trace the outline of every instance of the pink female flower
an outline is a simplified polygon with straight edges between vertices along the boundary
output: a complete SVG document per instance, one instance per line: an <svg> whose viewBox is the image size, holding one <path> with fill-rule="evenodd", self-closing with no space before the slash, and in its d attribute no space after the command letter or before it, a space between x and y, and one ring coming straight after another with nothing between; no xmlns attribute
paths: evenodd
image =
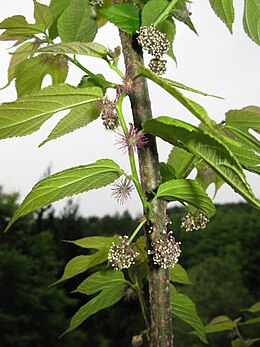
<svg viewBox="0 0 260 347"><path fill-rule="evenodd" d="M143 147L147 142L148 141L146 137L143 133L142 131L138 131L131 122L130 125L129 130L127 135L125 135L121 133L118 134L118 138L117 142L120 146L121 150L122 148L125 153L127 150L135 152L139 149Z"/></svg>
<svg viewBox="0 0 260 347"><path fill-rule="evenodd" d="M131 193L134 188L132 181L129 180L125 178L123 179L118 179L113 185L112 192L113 190L112 196L116 198L120 204L123 204L128 201L131 197Z"/></svg>

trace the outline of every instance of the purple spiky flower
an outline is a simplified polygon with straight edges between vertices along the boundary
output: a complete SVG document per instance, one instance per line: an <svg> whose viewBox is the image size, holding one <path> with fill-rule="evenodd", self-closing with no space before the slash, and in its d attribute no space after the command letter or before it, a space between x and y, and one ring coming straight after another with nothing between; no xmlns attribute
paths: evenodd
<svg viewBox="0 0 260 347"><path fill-rule="evenodd" d="M112 196L116 198L120 204L123 204L127 202L131 197L131 193L134 188L132 181L129 180L125 178L120 178L113 184L112 191Z"/></svg>
<svg viewBox="0 0 260 347"><path fill-rule="evenodd" d="M131 122L130 124L128 134L126 135L122 134L124 133L119 133L118 136L117 143L119 144L121 149L125 152L127 152L127 150L134 152L136 152L138 148L139 149L144 147L144 146L147 142L148 141L145 135L142 131L138 131Z"/></svg>

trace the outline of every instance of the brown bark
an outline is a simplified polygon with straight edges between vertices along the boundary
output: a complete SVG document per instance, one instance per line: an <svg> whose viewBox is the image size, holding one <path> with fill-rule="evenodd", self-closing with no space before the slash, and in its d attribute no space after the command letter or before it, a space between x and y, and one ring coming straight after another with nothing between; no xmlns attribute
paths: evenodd
<svg viewBox="0 0 260 347"><path fill-rule="evenodd" d="M151 323L149 331L149 347L171 347L173 343L172 318L171 311L170 295L169 272L153 264L152 259L149 259L149 290L150 312L150 319ZM138 151L139 164L141 181L142 188L149 201L150 192L156 190L161 181L156 141L153 135L147 135L149 141L145 147ZM142 123L147 120L152 118L151 104L146 79L142 77L138 77L135 91L131 93L130 100L133 114L134 124L138 129L142 129ZM138 71L135 62L143 63L143 58L141 49L138 45L135 38L123 32L120 32L121 43L126 67L130 76L138 76ZM157 217L156 222L152 225L146 227L147 246L149 250L151 240L161 235L166 223L166 203L161 200L157 200L153 207ZM123 0L114 0L115 3L124 2L128 2ZM153 226L153 232L149 233L150 226Z"/></svg>

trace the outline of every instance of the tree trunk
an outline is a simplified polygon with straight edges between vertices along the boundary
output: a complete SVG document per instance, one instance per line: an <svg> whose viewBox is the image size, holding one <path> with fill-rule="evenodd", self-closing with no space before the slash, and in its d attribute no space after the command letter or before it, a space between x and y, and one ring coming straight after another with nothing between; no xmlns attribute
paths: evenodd
<svg viewBox="0 0 260 347"><path fill-rule="evenodd" d="M150 312L150 319L151 323L148 335L149 337L149 347L171 347L173 344L172 319L170 297L169 271L154 265L150 256L148 266L149 268L149 290ZM161 181L156 141L154 136L147 134L148 142L146 146L138 151L138 155L142 188L146 195L147 199L151 198L149 192L156 190ZM142 123L148 119L152 119L152 113L151 106L147 84L145 78L139 76L135 91L131 93L130 100L133 114L134 124L138 129L142 129ZM142 51L135 38L123 32L120 32L121 41L125 63L130 76L135 76L139 74L135 62L143 63L143 58ZM166 225L166 203L161 200L157 200L153 207L157 217L156 222L152 225L146 226L147 246L149 250L151 241L161 235ZM115 3L126 2L122 0L114 0ZM153 231L149 233L151 226Z"/></svg>

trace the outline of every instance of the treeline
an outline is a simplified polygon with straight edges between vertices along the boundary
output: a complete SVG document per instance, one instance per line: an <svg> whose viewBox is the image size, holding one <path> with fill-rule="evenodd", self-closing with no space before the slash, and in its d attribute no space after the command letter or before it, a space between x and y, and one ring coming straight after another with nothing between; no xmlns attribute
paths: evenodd
<svg viewBox="0 0 260 347"><path fill-rule="evenodd" d="M101 311L95 316L90 318L79 329L58 339L68 326L70 318L80 305L84 304L90 298L83 295L76 295L70 293L84 277L72 279L61 285L51 286L61 275L67 261L79 254L83 254L84 250L61 240L71 240L94 235L130 234L138 223L126 212L121 215L85 218L79 215L77 206L69 201L59 216L55 216L54 209L50 206L19 220L7 234L3 234L4 228L17 208L17 194L7 194L0 188L0 347L111 347L115 345L119 347L130 346L131 337L146 328L136 298L126 293L125 300L108 310ZM180 229L180 219L186 212L181 208L173 208L168 211L169 218L174 222L171 226L178 241L182 242L182 254L180 263L188 272L192 284L177 288L191 297L196 304L200 316L205 324L218 315L227 315L233 319L245 315L241 308L246 308L258 301L260 296L260 248L260 212L242 203L217 206L217 212L204 231L186 232ZM190 334L190 328L174 319L175 331L175 345L179 347L199 347L203 345L195 336ZM209 336L210 347L228 347L233 333L223 333ZM259 324L245 330L246 336L255 335Z"/></svg>

